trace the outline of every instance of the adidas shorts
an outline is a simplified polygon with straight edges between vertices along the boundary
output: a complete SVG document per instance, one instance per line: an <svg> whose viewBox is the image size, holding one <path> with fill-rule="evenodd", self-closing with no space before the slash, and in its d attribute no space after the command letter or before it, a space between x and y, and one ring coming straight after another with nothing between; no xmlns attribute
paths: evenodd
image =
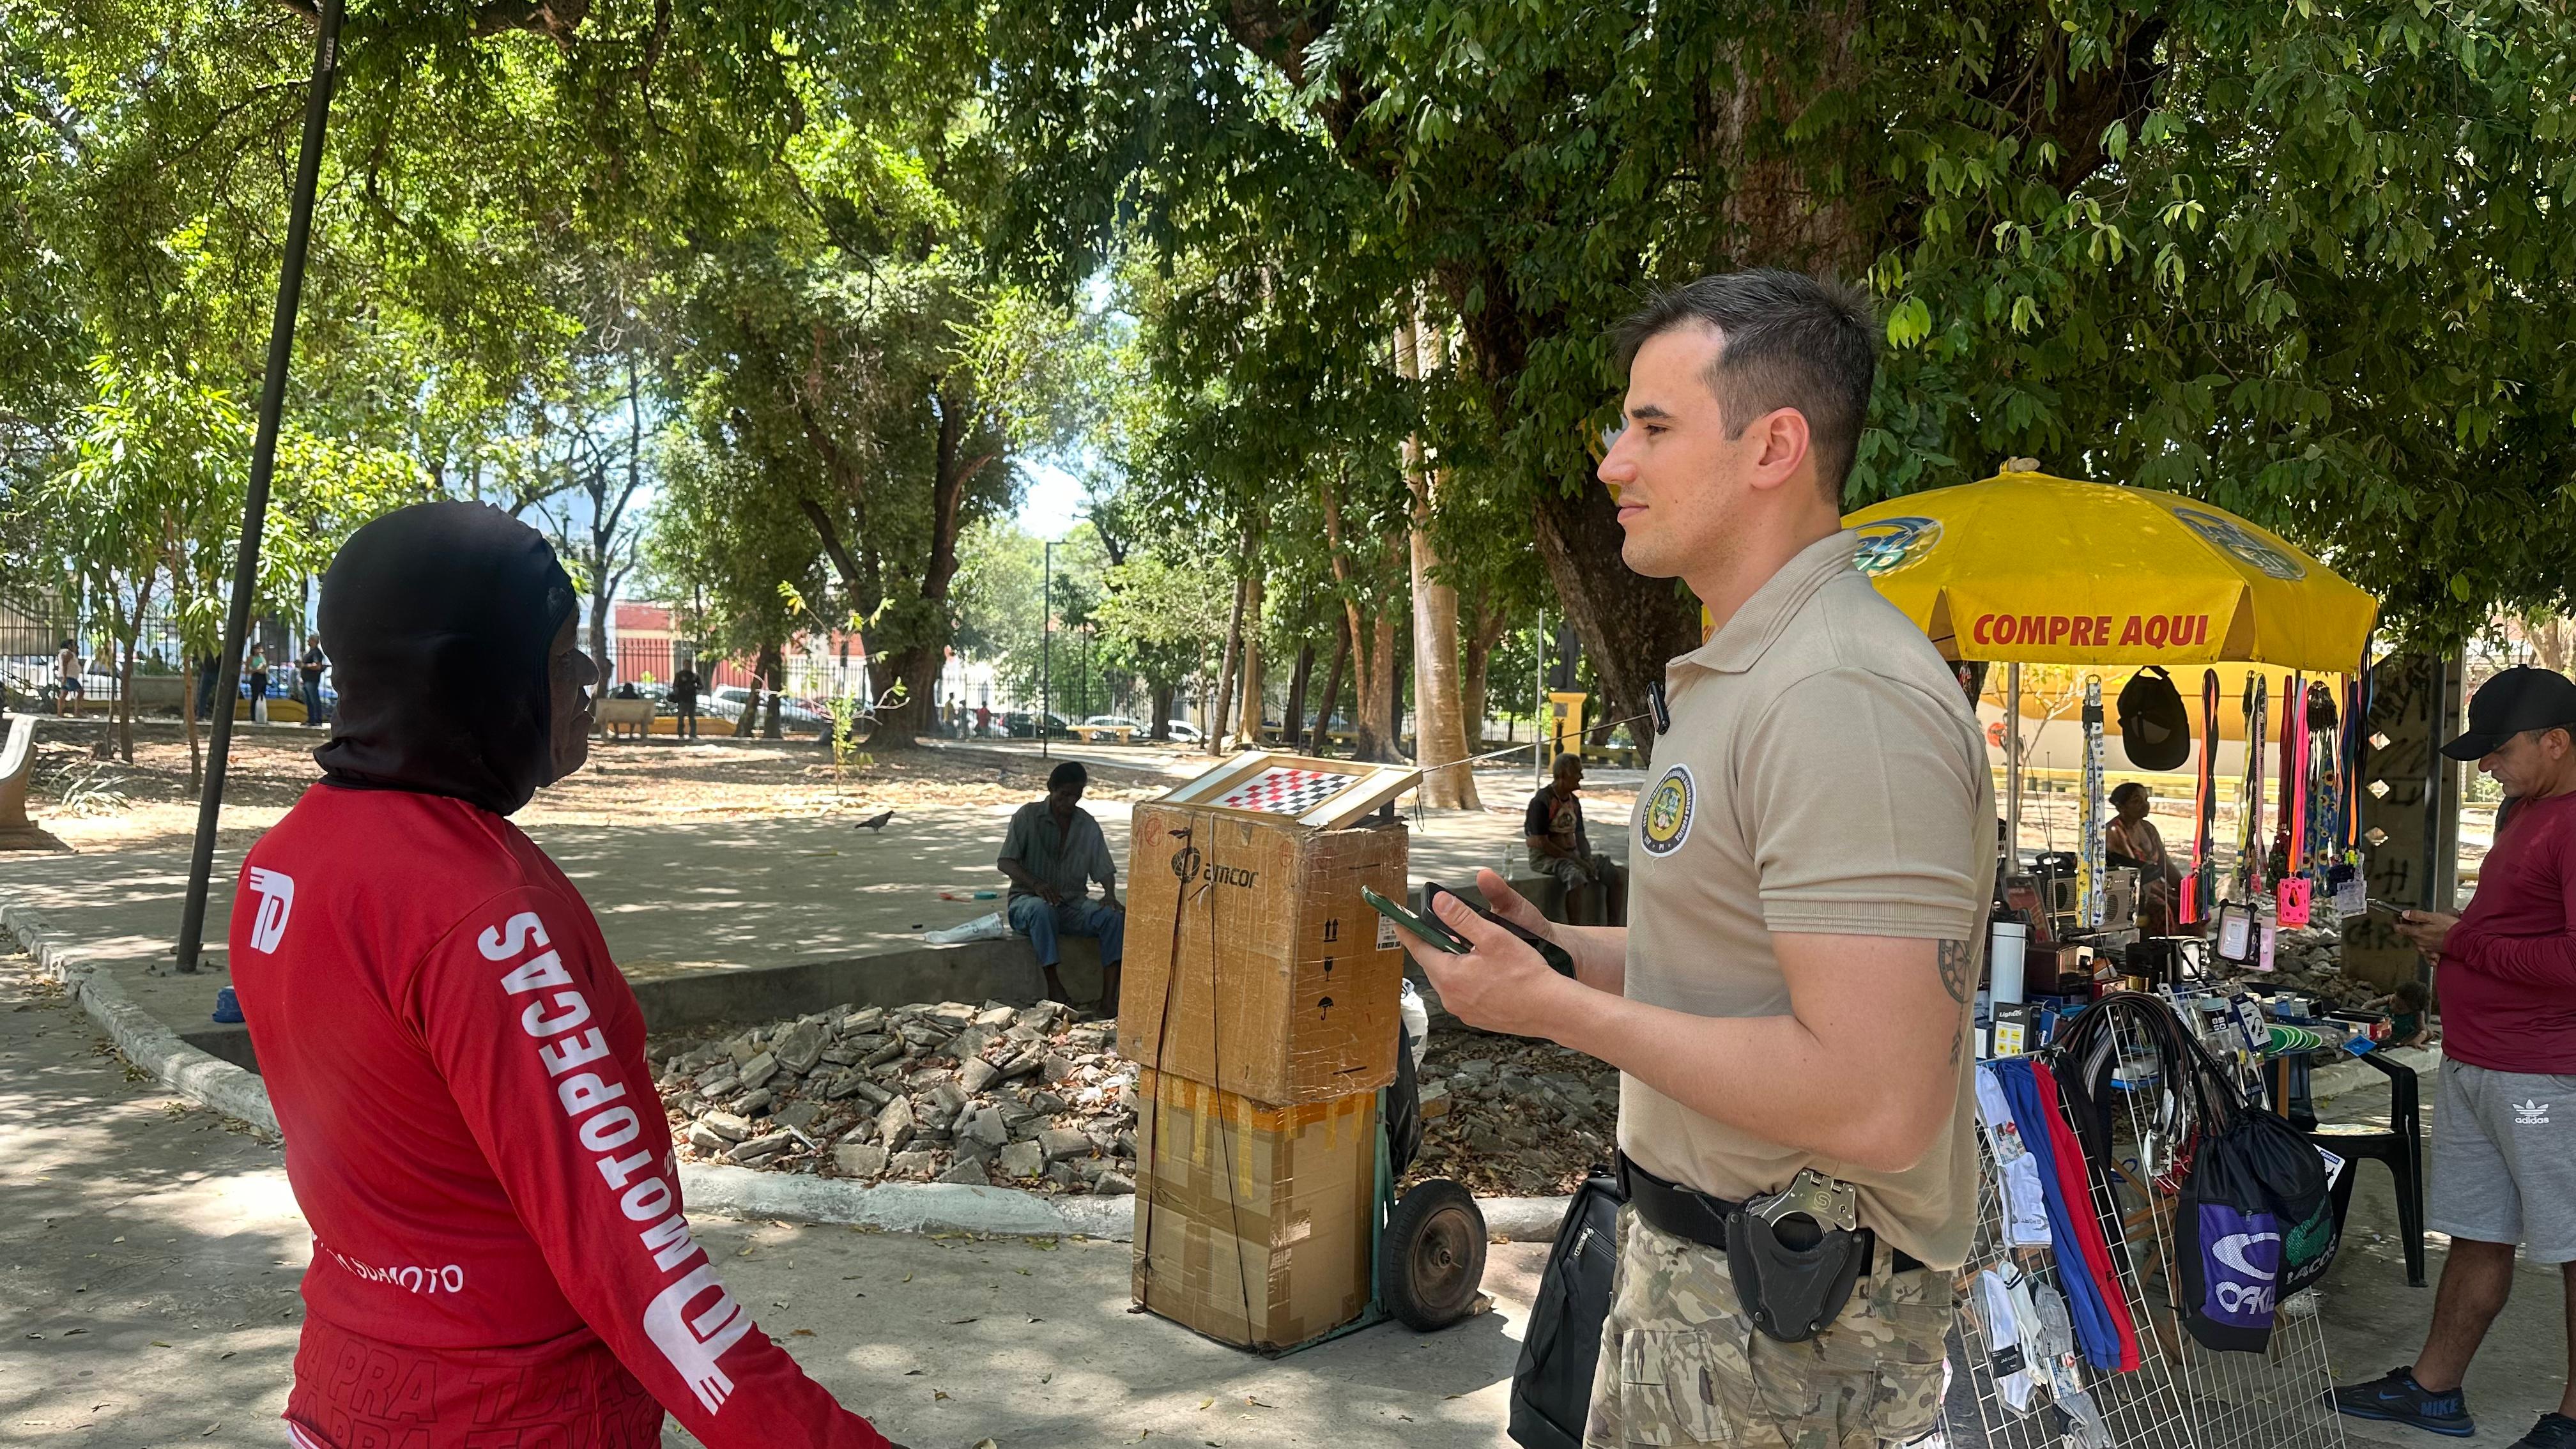
<svg viewBox="0 0 2576 1449"><path fill-rule="evenodd" d="M2533 1263L2576 1262L2576 1076L2506 1073L2447 1059L2440 1068L2429 1167L2427 1227L2455 1238L2521 1245Z"/></svg>

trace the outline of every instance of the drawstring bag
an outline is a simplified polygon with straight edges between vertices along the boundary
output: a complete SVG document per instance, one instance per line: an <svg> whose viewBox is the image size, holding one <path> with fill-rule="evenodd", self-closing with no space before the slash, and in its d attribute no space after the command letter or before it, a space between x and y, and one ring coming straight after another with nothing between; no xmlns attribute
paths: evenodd
<svg viewBox="0 0 2576 1449"><path fill-rule="evenodd" d="M2050 1048L2079 1138L2095 1163L2109 1161L2113 1066L2120 1058L2116 1025L2128 1024L2162 1061L2162 1080L2186 1099L2156 1120L2159 1133L2181 1138L2165 1145L2180 1188L2174 1220L2183 1324L2195 1340L2212 1350L2258 1352L2266 1350L2279 1300L2323 1276L2337 1248L2325 1164L2316 1147L2279 1115L2245 1100L2217 1062L2160 999L2140 993L2115 993L2094 1004Z"/></svg>

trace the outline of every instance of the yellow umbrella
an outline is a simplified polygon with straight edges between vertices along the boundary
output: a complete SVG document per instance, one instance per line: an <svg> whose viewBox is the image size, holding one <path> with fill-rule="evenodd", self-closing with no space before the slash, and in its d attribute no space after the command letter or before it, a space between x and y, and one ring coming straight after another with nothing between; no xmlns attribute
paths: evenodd
<svg viewBox="0 0 2576 1449"><path fill-rule="evenodd" d="M1853 513L1843 521L1862 537L1856 561L1883 594L1919 624L1947 658L2023 663L2178 666L2253 661L2306 671L2348 673L2357 666L2376 615L2376 600L2279 536L2212 505L2167 492L2008 471L1981 482L1900 497Z"/></svg>

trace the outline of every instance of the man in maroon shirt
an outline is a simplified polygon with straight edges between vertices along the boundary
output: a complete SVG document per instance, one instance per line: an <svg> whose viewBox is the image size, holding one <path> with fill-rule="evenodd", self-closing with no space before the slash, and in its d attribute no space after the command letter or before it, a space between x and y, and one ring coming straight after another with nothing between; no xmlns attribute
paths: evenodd
<svg viewBox="0 0 2576 1449"><path fill-rule="evenodd" d="M297 1449L496 1449L547 1445L658 1449L666 1407L709 1449L797 1446L889 1449L885 1438L804 1374L723 1288L683 1214L667 1120L644 1056L644 1020L579 891L507 816L586 759L596 667L576 648L573 586L540 534L493 507L452 502L407 507L364 526L342 548L322 583L319 623L342 689L331 740L315 752L325 776L247 854L230 931L236 985L285 1143L286 1171L315 1241L302 1289L307 1309L285 1415Z"/></svg>
<svg viewBox="0 0 2576 1449"><path fill-rule="evenodd" d="M2426 1343L2416 1361L2378 1380L2336 1389L2332 1398L2344 1413L2465 1437L2474 1431L2461 1386L2470 1360L2508 1297L2517 1245L2535 1262L2560 1266L2576 1318L2576 733L2576 684L2554 671L2519 666L2499 673L2472 698L2468 732L2443 747L2446 757L2477 761L2507 797L2472 903L2462 914L2406 911L2396 929L2437 962L2445 1038L2435 1119L2427 1226L2452 1236ZM2576 1361L2557 1411L2543 1415L2515 1449L2576 1449Z"/></svg>

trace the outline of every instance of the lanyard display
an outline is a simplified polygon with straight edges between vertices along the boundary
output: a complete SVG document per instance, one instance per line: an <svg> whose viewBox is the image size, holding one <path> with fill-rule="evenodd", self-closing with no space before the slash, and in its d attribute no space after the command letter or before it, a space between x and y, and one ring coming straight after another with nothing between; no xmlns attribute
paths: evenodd
<svg viewBox="0 0 2576 1449"><path fill-rule="evenodd" d="M2219 733L2219 679L2214 669L2205 669L2202 694L2202 738L2196 779L2195 824L2191 875L2184 889L2180 919L2183 924L2197 924L2205 919L2214 902L2216 886L2213 839L2216 804L2215 762Z"/></svg>
<svg viewBox="0 0 2576 1449"><path fill-rule="evenodd" d="M2105 842L2104 831L2104 716L2101 679L2091 675L2086 682L2082 715L2084 734L2083 792L2081 811L2077 885L2084 927L2090 929L2101 926L2104 913Z"/></svg>
<svg viewBox="0 0 2576 1449"><path fill-rule="evenodd" d="M2308 774L2311 756L2306 720L2306 691L2303 677L2294 673L2287 681L2282 704L2281 757L2280 772L2281 834L2283 838L2284 876L2299 874L2304 868L2305 818L2308 806Z"/></svg>
<svg viewBox="0 0 2576 1449"><path fill-rule="evenodd" d="M2265 844L2262 827L2265 790L2263 741L2267 722L2267 685L2261 674L2249 671L2242 706L2246 745L2245 765L2240 784L2237 856L2232 873L2232 899L2251 900L2263 893Z"/></svg>

